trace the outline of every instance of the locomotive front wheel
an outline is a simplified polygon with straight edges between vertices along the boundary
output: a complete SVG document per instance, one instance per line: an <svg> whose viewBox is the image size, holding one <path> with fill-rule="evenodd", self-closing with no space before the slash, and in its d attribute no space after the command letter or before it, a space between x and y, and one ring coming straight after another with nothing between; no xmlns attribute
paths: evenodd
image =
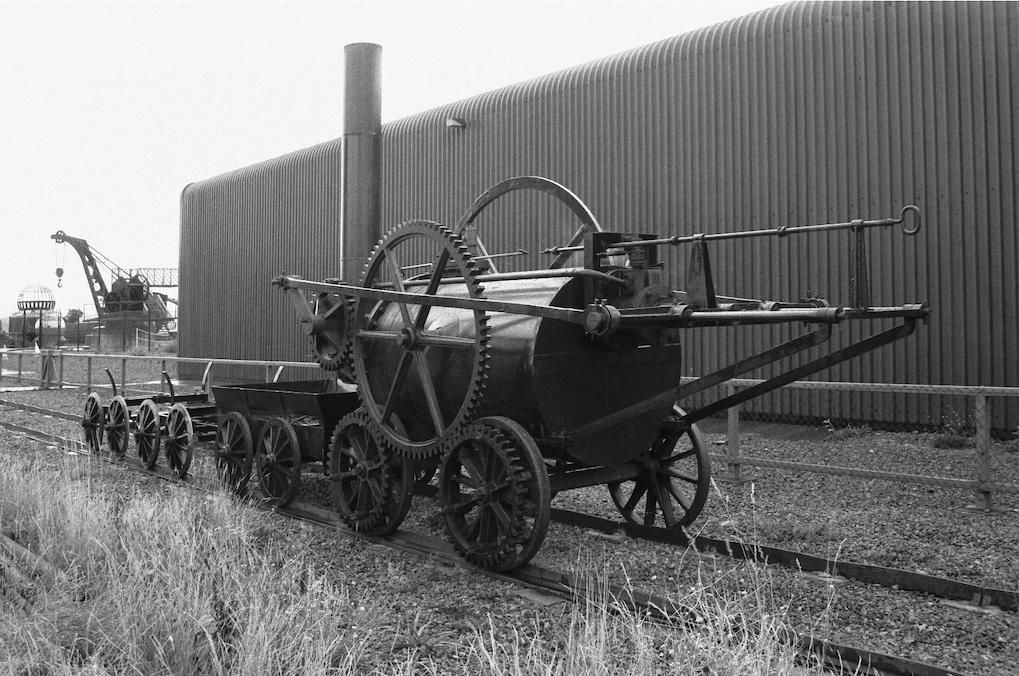
<svg viewBox="0 0 1019 676"><path fill-rule="evenodd" d="M192 420L190 414L185 406L178 403L171 407L168 415L165 432L166 436L164 448L170 470L179 478L187 476L193 457L195 435Z"/></svg>
<svg viewBox="0 0 1019 676"><path fill-rule="evenodd" d="M128 408L125 399L119 395L115 395L108 408L106 431L110 451L115 458L120 459L124 457L128 447L130 432L130 420Z"/></svg>
<svg viewBox="0 0 1019 676"><path fill-rule="evenodd" d="M535 554L543 541L549 524L551 496L547 472L539 449L528 433L516 423L504 417L481 418L466 428L458 440L442 459L439 470L439 501L451 542L467 562L497 571L511 570L524 564Z"/></svg>
<svg viewBox="0 0 1019 676"><path fill-rule="evenodd" d="M237 412L229 412L220 417L217 425L216 442L216 464L219 477L224 486L234 493L243 494L249 482L254 456L254 446L251 429L246 419Z"/></svg>
<svg viewBox="0 0 1019 676"><path fill-rule="evenodd" d="M676 422L685 412L676 406L650 449L634 461L642 471L638 479L609 483L608 488L615 506L628 522L648 526L662 525L668 528L683 527L693 522L699 515L706 501L710 485L710 461L704 441L697 426L680 427Z"/></svg>
<svg viewBox="0 0 1019 676"><path fill-rule="evenodd" d="M86 400L81 424L83 429L84 442L86 447L91 454L100 454L104 433L106 415L102 407L98 394L94 392L89 394Z"/></svg>
<svg viewBox="0 0 1019 676"><path fill-rule="evenodd" d="M372 431L372 422L366 411L362 409L343 418L337 426L331 444L330 479L333 483L333 497L335 506L345 524L354 531L378 535L384 535L396 530L403 521L410 507L413 493L412 484L413 478L406 459L397 457L383 445Z"/></svg>
<svg viewBox="0 0 1019 676"><path fill-rule="evenodd" d="M299 483L301 463L299 442L294 427L285 419L277 417L270 420L263 428L255 448L255 464L259 486L268 501L277 506L285 506L293 500L297 493Z"/></svg>
<svg viewBox="0 0 1019 676"><path fill-rule="evenodd" d="M139 456L146 468L151 469L156 465L160 448L161 434L161 426L158 412L155 402L147 398L140 406L136 414L136 426L134 437Z"/></svg>

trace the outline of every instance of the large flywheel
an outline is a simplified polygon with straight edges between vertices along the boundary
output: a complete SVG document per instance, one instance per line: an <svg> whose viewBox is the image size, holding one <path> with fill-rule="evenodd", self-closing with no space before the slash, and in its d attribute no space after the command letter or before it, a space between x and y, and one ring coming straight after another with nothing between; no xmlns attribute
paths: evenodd
<svg viewBox="0 0 1019 676"><path fill-rule="evenodd" d="M421 301L379 301L356 297L352 302L350 335L354 375L363 404L385 441L401 456L412 458L433 457L444 451L474 416L481 401L489 354L489 325L485 311L431 306L427 299L436 297L483 298L475 266L461 239L439 223L414 220L396 227L379 242L368 261L360 286L421 295Z"/></svg>

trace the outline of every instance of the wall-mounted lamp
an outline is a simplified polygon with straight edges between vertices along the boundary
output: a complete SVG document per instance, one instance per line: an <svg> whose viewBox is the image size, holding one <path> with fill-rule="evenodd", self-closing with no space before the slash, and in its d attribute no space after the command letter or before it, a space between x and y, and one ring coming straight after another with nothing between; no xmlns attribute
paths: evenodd
<svg viewBox="0 0 1019 676"><path fill-rule="evenodd" d="M445 123L447 128L458 129L462 129L466 127L466 123L462 118L451 117L447 118Z"/></svg>

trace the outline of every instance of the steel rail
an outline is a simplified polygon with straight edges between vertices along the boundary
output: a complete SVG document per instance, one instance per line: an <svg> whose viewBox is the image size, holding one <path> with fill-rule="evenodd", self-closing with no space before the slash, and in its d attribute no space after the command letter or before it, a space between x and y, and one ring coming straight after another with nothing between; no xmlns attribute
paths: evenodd
<svg viewBox="0 0 1019 676"><path fill-rule="evenodd" d="M283 508L252 502L253 506L325 527L348 537L359 537L403 551L441 560L455 567L480 573L491 578L527 587L571 601L581 597L617 604L656 622L684 629L696 626L697 611L661 596L615 584L607 584L529 564L513 571L500 573L471 566L463 561L447 542L424 535L401 531L382 537L361 534L345 528L333 513L313 505L298 503ZM691 542L682 531L620 523L567 511L552 509L554 519L564 524L615 530L621 527L627 532L642 533L636 537L668 543L684 539L686 547L692 545L698 551L715 551L735 558L770 561L789 555L796 557L794 566L802 571L831 572L844 575L846 571L853 571L852 579L868 582L867 573L880 567L831 561L797 552L786 552L780 549L697 537ZM859 673L860 669L874 669L891 676L965 676L962 672L904 658L806 636L793 635L787 638L800 655L813 657L839 673ZM177 477L164 468L149 470L134 458L115 459L102 454L103 461L125 465L141 473L183 485L210 494L218 492L198 485L192 480ZM0 427L49 444L58 443L83 455L90 455L79 442L0 420ZM992 592L1010 594L1015 605L1015 593L980 588L980 594L968 598L987 604L999 599ZM905 576L893 583L904 589L903 582L918 574L884 568ZM873 583L882 584L882 577L873 576Z"/></svg>

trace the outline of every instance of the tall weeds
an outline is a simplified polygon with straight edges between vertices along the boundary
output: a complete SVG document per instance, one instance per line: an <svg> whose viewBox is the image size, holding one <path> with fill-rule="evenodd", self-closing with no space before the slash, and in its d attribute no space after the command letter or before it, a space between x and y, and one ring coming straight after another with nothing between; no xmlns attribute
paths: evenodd
<svg viewBox="0 0 1019 676"><path fill-rule="evenodd" d="M616 604L607 594L579 601L561 610L562 620L514 628L508 641L496 621L463 636L442 636L454 647L453 658L439 661L407 639L395 656L386 648L400 642L400 621L384 610L385 600L363 596L313 570L303 555L282 538L279 518L241 505L226 497L209 497L175 486L111 493L108 483L124 471L85 457L66 456L60 467L45 467L28 457L7 461L0 474L0 530L37 552L63 572L49 589L38 589L28 610L6 604L0 619L0 674L31 676L86 673L143 675L449 673L501 675L634 674L712 674L769 675L800 674L781 618L767 611L776 606L762 567L751 564L740 569L747 580L725 579L735 573L704 568L696 585L676 599L694 610L690 628L683 631L657 624Z"/></svg>

